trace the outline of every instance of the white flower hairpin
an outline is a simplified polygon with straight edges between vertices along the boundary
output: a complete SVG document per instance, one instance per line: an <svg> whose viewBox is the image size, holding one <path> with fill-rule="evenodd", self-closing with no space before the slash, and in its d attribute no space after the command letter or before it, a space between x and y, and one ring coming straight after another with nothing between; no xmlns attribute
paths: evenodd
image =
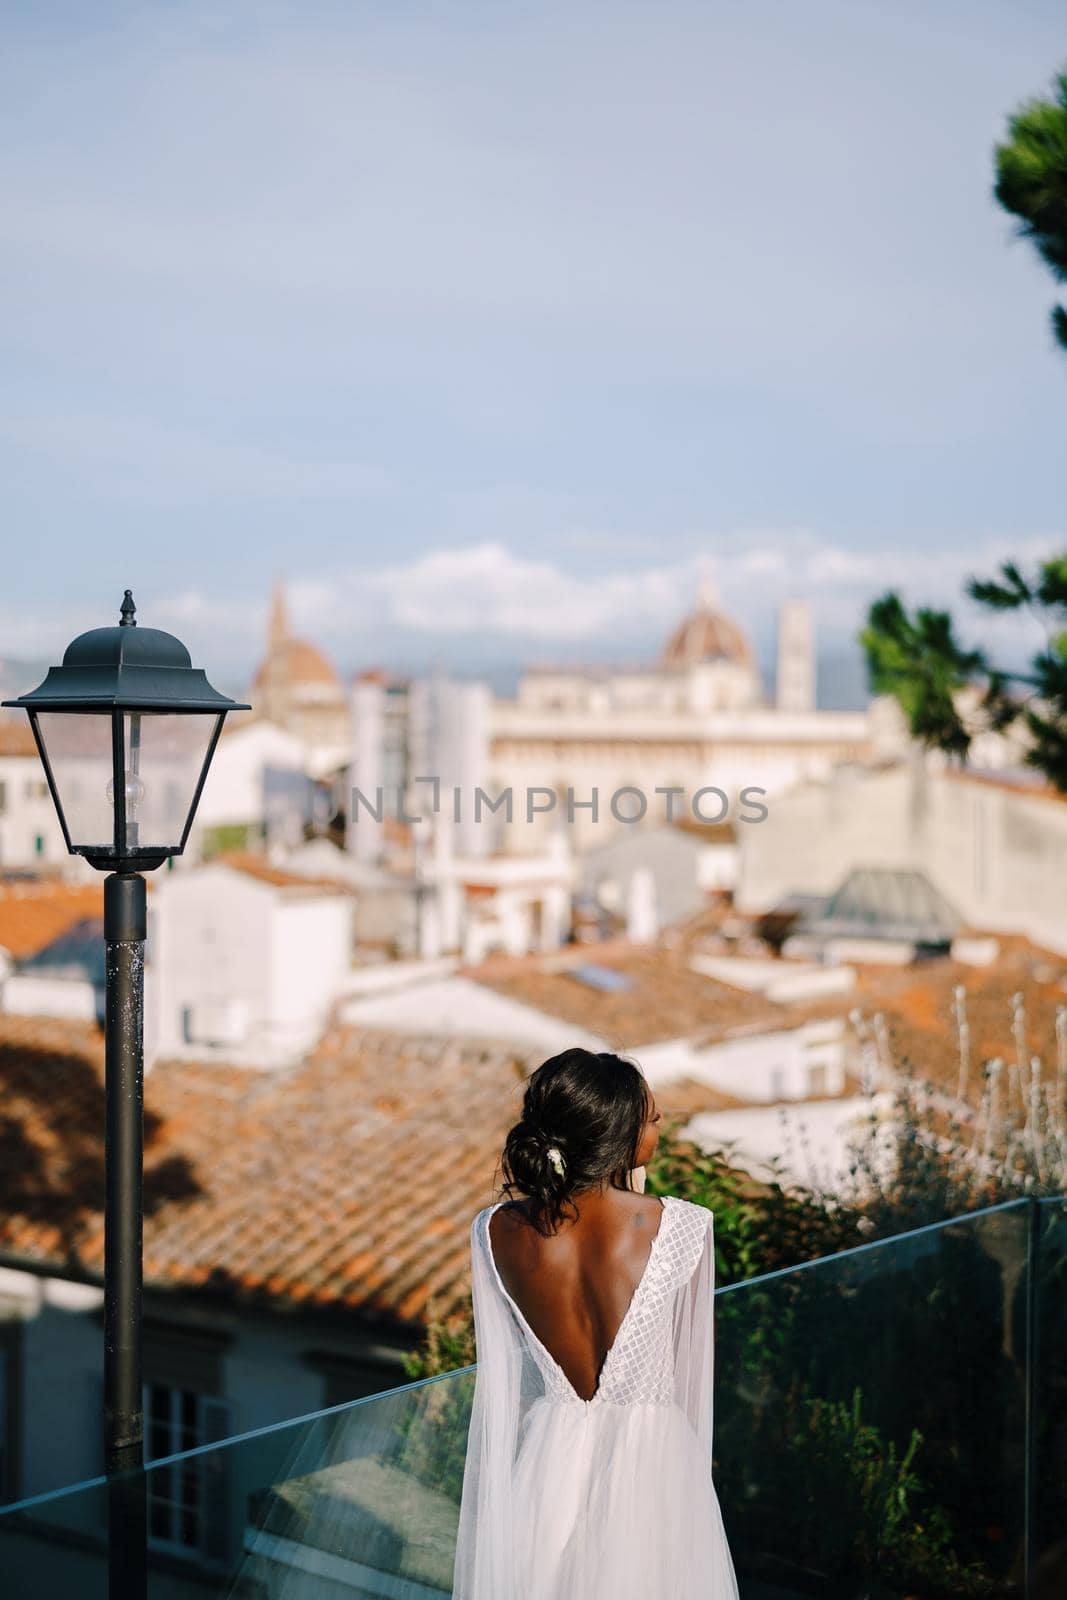
<svg viewBox="0 0 1067 1600"><path fill-rule="evenodd" d="M549 1160L556 1171L562 1177L565 1170L565 1163L562 1154L557 1146L553 1145L547 1148L547 1155Z"/></svg>

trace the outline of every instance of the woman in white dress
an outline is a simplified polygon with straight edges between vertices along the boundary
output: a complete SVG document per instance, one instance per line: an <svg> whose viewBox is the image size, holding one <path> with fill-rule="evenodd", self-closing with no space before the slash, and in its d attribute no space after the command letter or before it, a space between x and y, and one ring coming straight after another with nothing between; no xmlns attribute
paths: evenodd
<svg viewBox="0 0 1067 1600"><path fill-rule="evenodd" d="M574 1047L544 1062L526 1083L522 1117L508 1134L502 1159L506 1197L479 1211L471 1226L472 1287L477 1363L455 1553L453 1600L738 1600L737 1582L711 1473L714 1256L713 1213L676 1197L652 1198L634 1189L631 1175L655 1153L660 1115L651 1089L637 1065L623 1057Z"/></svg>

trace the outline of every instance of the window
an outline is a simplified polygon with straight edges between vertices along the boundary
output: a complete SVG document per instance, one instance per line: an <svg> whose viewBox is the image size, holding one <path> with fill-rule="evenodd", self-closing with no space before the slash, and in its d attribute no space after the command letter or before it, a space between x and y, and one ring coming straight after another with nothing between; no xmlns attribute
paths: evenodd
<svg viewBox="0 0 1067 1600"><path fill-rule="evenodd" d="M6 808L6 786L4 782L0 780L0 814L3 814Z"/></svg>
<svg viewBox="0 0 1067 1600"><path fill-rule="evenodd" d="M233 1407L222 1396L225 1379L225 1353L232 1336L213 1327L159 1318L149 1313L144 1320L144 1377L143 1394L148 1538L150 1547L182 1556L194 1564L220 1564L229 1561L241 1525L231 1526L230 1453L227 1449L205 1450L188 1461L172 1462L166 1458L223 1441L233 1436ZM96 1374L97 1407L103 1406L103 1377ZM102 1429L100 1436L100 1471L105 1470ZM106 1520L106 1498L100 1497L101 1512Z"/></svg>
<svg viewBox="0 0 1067 1600"><path fill-rule="evenodd" d="M25 796L28 801L42 801L50 798L47 783L42 779L28 779L25 785Z"/></svg>
<svg viewBox="0 0 1067 1600"><path fill-rule="evenodd" d="M146 1477L149 1543L155 1547L202 1558L226 1559L228 1536L228 1507L224 1479L228 1462L226 1451L212 1451L184 1461L150 1467ZM231 1435L229 1403L188 1389L152 1381L144 1386L146 1464L221 1441Z"/></svg>
<svg viewBox="0 0 1067 1600"><path fill-rule="evenodd" d="M827 1069L825 1064L818 1064L812 1066L809 1070L808 1078L809 1082L809 1094L813 1096L819 1096L827 1094Z"/></svg>

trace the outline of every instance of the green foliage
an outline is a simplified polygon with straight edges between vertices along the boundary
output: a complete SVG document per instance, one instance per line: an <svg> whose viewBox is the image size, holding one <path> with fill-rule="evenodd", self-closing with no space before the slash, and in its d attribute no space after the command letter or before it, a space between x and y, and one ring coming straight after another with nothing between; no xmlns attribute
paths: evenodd
<svg viewBox="0 0 1067 1600"><path fill-rule="evenodd" d="M968 683L984 687L977 714L983 727L1000 732L1020 723L1030 736L1025 761L1045 775L1061 792L1067 792L1067 553L1040 561L1029 579L1010 559L1001 564L997 579L970 578L965 591L982 606L1002 614L1024 610L1043 627L1044 644L1031 658L1029 673L1007 673L993 664L983 649L965 650L955 641L950 613L919 608L911 618L896 592L890 591L872 603L860 639L866 657L869 684L873 692L893 695L902 709L912 736L928 748L936 748L960 759L967 756L974 730L961 715L957 695ZM1026 686L1022 694L1013 685Z"/></svg>
<svg viewBox="0 0 1067 1600"><path fill-rule="evenodd" d="M418 1380L471 1365L476 1361L473 1324L473 1315L468 1291L466 1307L446 1320L434 1315L434 1303L432 1299L428 1308L427 1329L423 1345L418 1349L404 1354L401 1359L409 1380Z"/></svg>
<svg viewBox="0 0 1067 1600"><path fill-rule="evenodd" d="M645 1192L652 1195L677 1195L709 1209L715 1214L716 1278L722 1283L755 1276L762 1270L764 1247L755 1216L745 1196L746 1179L732 1158L732 1144L728 1154L722 1147L709 1150L677 1137L678 1118L665 1117L655 1154L645 1170Z"/></svg>
<svg viewBox="0 0 1067 1600"><path fill-rule="evenodd" d="M227 851L245 849L252 842L255 829L249 824L218 824L204 829L201 841L201 849L204 860L208 860Z"/></svg>
<svg viewBox="0 0 1067 1600"><path fill-rule="evenodd" d="M920 607L911 619L896 593L888 592L870 606L867 624L860 637L866 655L870 685L874 693L894 695L905 714L911 734L923 743L963 757L967 752L970 738L957 710L954 694L987 666L980 651L965 651L954 638L951 616L946 612Z"/></svg>
<svg viewBox="0 0 1067 1600"><path fill-rule="evenodd" d="M1015 564L1007 561L1000 567L1003 582L971 579L967 587L972 599L1001 612L1025 609L1042 621L1046 636L1045 646L1032 657L1030 674L1016 676L1032 688L1032 700L1020 709L1033 743L1026 759L1046 774L1059 790L1067 792L1067 554L1040 561L1033 579L1025 579ZM1020 711L1007 694L1006 675L1000 674L986 696L1001 725L1005 725Z"/></svg>
<svg viewBox="0 0 1067 1600"><path fill-rule="evenodd" d="M1059 283L1067 279L1067 71L1056 75L1053 99L1032 98L1008 119L1008 141L995 147L995 197L1005 209L1020 219L1017 233L1031 240ZM1052 312L1053 333L1059 345L1067 349L1067 311L1057 305Z"/></svg>
<svg viewBox="0 0 1067 1600"><path fill-rule="evenodd" d="M953 1554L951 1529L942 1509L930 1503L928 1489L914 1467L923 1436L913 1428L903 1453L861 1414L862 1389L857 1384L849 1399L831 1401L805 1392L792 1400L774 1455L774 1475L781 1487L773 1545L783 1552L803 1551L805 1566L820 1573L836 1587L878 1576L897 1587L921 1584L924 1596L987 1596L997 1592L994 1584L975 1562L965 1569Z"/></svg>
<svg viewBox="0 0 1067 1600"><path fill-rule="evenodd" d="M754 1180L743 1170L733 1139L707 1149L677 1137L677 1120L666 1119L657 1152L646 1170L646 1193L675 1194L711 1209L715 1215L716 1277L719 1286L754 1277L846 1248L863 1240L857 1216L842 1208L815 1183L805 1187L783 1173L784 1159L777 1154L767 1163L769 1176Z"/></svg>
<svg viewBox="0 0 1067 1600"><path fill-rule="evenodd" d="M407 1475L458 1505L461 1495L474 1380L473 1374L466 1378L430 1383L417 1391L400 1396L402 1407L391 1419L393 1436L399 1441L395 1464Z"/></svg>

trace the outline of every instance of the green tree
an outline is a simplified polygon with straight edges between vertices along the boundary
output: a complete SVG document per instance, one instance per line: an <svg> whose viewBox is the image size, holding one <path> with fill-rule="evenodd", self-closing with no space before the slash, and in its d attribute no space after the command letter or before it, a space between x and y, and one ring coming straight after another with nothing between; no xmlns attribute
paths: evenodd
<svg viewBox="0 0 1067 1600"><path fill-rule="evenodd" d="M892 695L900 704L912 736L928 748L937 748L961 759L966 758L978 722L998 732L1022 724L1030 738L1025 761L1042 772L1056 788L1067 793L1067 555L1041 560L1028 578L1012 560L1002 562L996 579L970 578L965 591L982 606L994 612L1025 611L1041 625L1045 643L1033 654L1028 672L1009 672L994 665L983 647L967 651L957 642L950 613L918 607L912 617L893 590L872 602L860 638L866 657L869 684L873 692ZM970 684L983 690L976 708L965 715L959 691Z"/></svg>
<svg viewBox="0 0 1067 1600"><path fill-rule="evenodd" d="M971 738L958 709L958 691L988 669L981 650L964 650L955 639L950 613L919 607L912 618L897 594L891 590L871 604L860 640L865 651L870 689L875 693L891 695L898 701L913 737L926 746L939 748L962 758L967 753Z"/></svg>
<svg viewBox="0 0 1067 1600"><path fill-rule="evenodd" d="M1031 240L1059 283L1067 280L1067 69L1056 76L1053 100L1034 98L1022 105L1008 120L1009 140L995 147L996 179L993 192L1000 205L1020 219L1018 234ZM1057 304L1051 314L1054 335L1059 345L1067 349L1067 309Z"/></svg>

